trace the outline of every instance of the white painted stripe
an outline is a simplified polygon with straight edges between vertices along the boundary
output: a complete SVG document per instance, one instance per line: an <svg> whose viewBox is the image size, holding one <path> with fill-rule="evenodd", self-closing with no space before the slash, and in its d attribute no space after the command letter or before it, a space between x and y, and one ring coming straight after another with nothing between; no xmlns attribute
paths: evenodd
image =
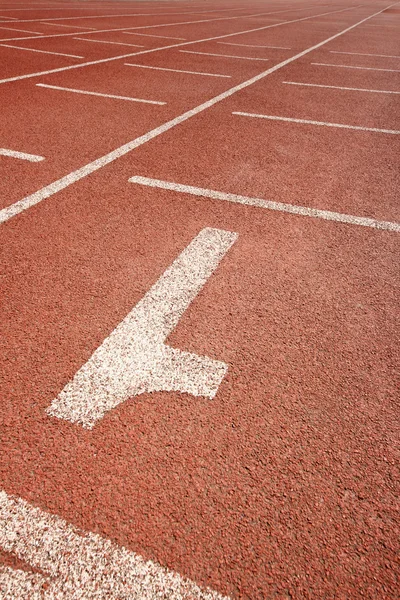
<svg viewBox="0 0 400 600"><path fill-rule="evenodd" d="M16 20L20 20L17 18L8 16L0 15L0 19Z"/></svg>
<svg viewBox="0 0 400 600"><path fill-rule="evenodd" d="M208 76L214 77L225 78L231 78L231 76L229 75L215 74L202 72L182 70L167 68L158 67L145 65L128 63L123 63L127 66L129 66L141 68L158 70L171 72L188 74Z"/></svg>
<svg viewBox="0 0 400 600"><path fill-rule="evenodd" d="M338 54L342 54L360 56L383 57L386 58L395 58L399 59L400 57L400 56L392 55L375 54L367 53L350 52L338 51L330 51L330 53Z"/></svg>
<svg viewBox="0 0 400 600"><path fill-rule="evenodd" d="M284 81L281 83L292 85L311 87L325 88L330 89L335 89L352 91L369 92L373 93L394 94L400 94L400 91L380 90L361 88L345 87L341 86L337 86L318 84L299 82Z"/></svg>
<svg viewBox="0 0 400 600"><path fill-rule="evenodd" d="M246 47L253 48L259 48L276 49L289 50L292 48L288 47L271 46L265 45L259 45L245 44L226 42L217 42L218 44L232 46Z"/></svg>
<svg viewBox="0 0 400 600"><path fill-rule="evenodd" d="M138 47L143 47L142 45L132 44L119 42L109 41L98 40L83 38L75 37L72 39L82 41L98 43L108 44L125 46Z"/></svg>
<svg viewBox="0 0 400 600"><path fill-rule="evenodd" d="M36 49L17 46L14 45L1 43L0 45L1 47L5 47L13 49L23 50L32 52L41 53L60 56L70 57L75 58L82 59L85 57L75 55L56 52Z"/></svg>
<svg viewBox="0 0 400 600"><path fill-rule="evenodd" d="M45 160L44 157L36 155L29 154L21 152L3 148L0 148L0 155L3 156L10 157L18 159L25 160L32 162L39 162Z"/></svg>
<svg viewBox="0 0 400 600"><path fill-rule="evenodd" d="M131 183L152 187L209 198L216 200L222 200L277 211L349 224L400 232L400 223L380 221L374 219L307 207L271 201L253 197L249 197L207 189L142 177L136 176L129 179Z"/></svg>
<svg viewBox="0 0 400 600"><path fill-rule="evenodd" d="M400 70L398 69L375 68L369 67L358 66L348 65L328 64L326 63L311 63L312 65L319 66L331 67L344 68L351 69L364 70L375 71L396 72L400 72Z"/></svg>
<svg viewBox="0 0 400 600"><path fill-rule="evenodd" d="M31 573L20 570L15 570L7 566L0 565L0 589L1 597L5 600L29 599L34 600L40 600L44 598L43 593L44 589L48 586L48 580L40 574L36 573Z"/></svg>
<svg viewBox="0 0 400 600"><path fill-rule="evenodd" d="M156 128L76 170L5 208L0 210L0 223L5 222L15 216L58 192L128 153L160 135L240 91L250 86L298 59L334 40L357 27L362 23L388 9L387 7L363 19L315 45L308 48L249 79L227 90L222 93Z"/></svg>
<svg viewBox="0 0 400 600"><path fill-rule="evenodd" d="M258 61L268 61L271 59L267 58L257 58L241 56L233 55L229 55L213 53L203 52L192 51L184 50L180 50L179 52L199 55L203 55L217 57L232 58L249 60Z"/></svg>
<svg viewBox="0 0 400 600"><path fill-rule="evenodd" d="M36 35L42 35L42 32L37 32L28 30L5 27L1 26L0 29L3 30L7 30L17 32L21 32L28 33Z"/></svg>
<svg viewBox="0 0 400 600"><path fill-rule="evenodd" d="M196 396L214 397L228 369L225 363L170 347L164 342L176 327L183 314L201 290L237 238L237 234L217 229L206 228L199 233L125 318L104 341L65 387L47 410L47 414L76 423L90 429L109 411L133 396L158 391L178 391Z"/></svg>
<svg viewBox="0 0 400 600"><path fill-rule="evenodd" d="M40 24L43 24L48 26L61 27L73 29L79 29L92 30L96 31L96 28L90 27L86 27L73 25L69 25L54 23L41 22Z"/></svg>
<svg viewBox="0 0 400 600"><path fill-rule="evenodd" d="M137 554L123 547L119 547L113 542L94 533L80 530L59 517L51 514L31 505L22 499L0 491L0 545L3 550L13 554L34 568L39 569L47 575L27 574L7 568L3 569L0 581L4 582L13 591L22 591L19 595L1 596L10 599L21 598L35 600L43 599L54 600L71 600L81 598L103 600L122 600L168 598L168 600L181 600L186 597L195 600L230 600L211 590L199 588L195 583L152 561L147 561ZM38 595L33 595L38 585L44 578L48 589L41 589Z"/></svg>
<svg viewBox="0 0 400 600"><path fill-rule="evenodd" d="M400 135L400 131L396 130L383 129L349 125L326 122L322 122L318 121L284 117L250 113L242 112L234 112L231 114L242 116L255 118L289 122L303 124L309 124L313 125L347 129L370 132Z"/></svg>
<svg viewBox="0 0 400 600"><path fill-rule="evenodd" d="M125 100L130 101L150 104L157 105L165 105L167 102L162 102L123 96L107 94L99 93L91 91L81 90L76 89L50 85L46 84L40 84L40 83L35 86L51 89L81 94L101 97L115 99Z"/></svg>
<svg viewBox="0 0 400 600"><path fill-rule="evenodd" d="M136 35L148 37L157 38L169 39L180 40L186 40L186 38L178 37L166 36L156 35L141 33L126 31L125 30L124 34L131 35Z"/></svg>
<svg viewBox="0 0 400 600"><path fill-rule="evenodd" d="M159 52L178 47L196 44L203 42L227 38L234 36L255 32L287 24L308 20L320 16L327 15L338 12L343 12L354 9L355 7L348 8L329 12L284 22L281 22L274 25L268 25L249 30L207 38L199 40L188 41L177 44L155 48L133 53L91 61L77 65L71 65L50 70L27 74L8 78L0 80L0 84L31 78L54 73L63 72L68 70L106 63L127 58L141 54L147 54L155 52ZM120 31L120 29L114 30L97 30L96 33L100 33L112 31ZM92 32L86 30L85 34L91 34ZM77 34L74 33L69 33L68 36ZM61 37L59 36L45 36L48 37ZM33 39L31 38L21 38L24 39ZM35 39L43 39L41 38L32 38Z"/></svg>

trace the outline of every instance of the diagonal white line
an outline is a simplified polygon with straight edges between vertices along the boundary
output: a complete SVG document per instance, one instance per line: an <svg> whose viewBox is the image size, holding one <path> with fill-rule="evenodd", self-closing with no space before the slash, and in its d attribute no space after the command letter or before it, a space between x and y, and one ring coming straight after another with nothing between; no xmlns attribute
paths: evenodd
<svg viewBox="0 0 400 600"><path fill-rule="evenodd" d="M267 58L257 58L241 56L233 55L220 54L216 53L200 52L184 50L180 50L181 53L186 53L198 55L203 55L217 57L232 58L249 60L256 61L268 61L271 59Z"/></svg>
<svg viewBox="0 0 400 600"><path fill-rule="evenodd" d="M17 46L14 45L1 43L0 45L1 47L5 47L13 49L23 50L32 52L41 53L60 56L70 57L74 58L83 59L84 57L76 55L62 53L50 51L41 50L32 48L29 48Z"/></svg>
<svg viewBox="0 0 400 600"><path fill-rule="evenodd" d="M231 75L215 74L202 72L183 70L167 68L145 65L129 63L123 63L127 66L129 66L147 69L158 70L170 72L189 74L215 77L224 78L231 78Z"/></svg>
<svg viewBox="0 0 400 600"><path fill-rule="evenodd" d="M335 89L351 91L369 92L373 93L394 94L400 94L400 91L383 90L379 90L363 88L356 88L350 87L336 86L320 84L309 83L299 82L294 82L284 81L281 83L292 85L311 87L325 88L330 89Z"/></svg>
<svg viewBox="0 0 400 600"><path fill-rule="evenodd" d="M257 48L276 49L289 50L292 48L288 47L272 46L264 45L244 44L228 42L217 42L218 44L231 46L246 47L253 48Z"/></svg>
<svg viewBox="0 0 400 600"><path fill-rule="evenodd" d="M400 57L400 56L392 55L375 54L367 53L352 52L336 51L330 51L330 53L341 54L360 56L365 56L391 58L395 58L399 59Z"/></svg>
<svg viewBox="0 0 400 600"><path fill-rule="evenodd" d="M98 40L83 38L75 37L72 39L82 41L98 43L108 44L125 46L138 47L143 47L142 45L125 43L121 42L110 41Z"/></svg>
<svg viewBox="0 0 400 600"><path fill-rule="evenodd" d="M400 70L398 69L375 68L369 67L358 66L348 65L328 64L326 63L311 63L312 65L319 66L333 67L340 68L354 69L361 70L377 71L394 72L400 72Z"/></svg>
<svg viewBox="0 0 400 600"><path fill-rule="evenodd" d="M3 148L0 148L0 155L3 156L19 159L24 160L31 162L39 162L45 160L44 157L21 152Z"/></svg>
<svg viewBox="0 0 400 600"><path fill-rule="evenodd" d="M128 31L125 31L124 34L131 35L136 35L148 37L157 38L170 39L186 41L186 38L179 37L167 36L148 34L135 32Z"/></svg>
<svg viewBox="0 0 400 600"><path fill-rule="evenodd" d="M143 177L136 176L129 179L131 183L189 194L197 196L247 205L277 211L304 216L318 218L343 223L393 231L400 232L400 223L380 221L374 219L312 208L304 206L294 205L228 193L207 189Z"/></svg>
<svg viewBox="0 0 400 600"><path fill-rule="evenodd" d="M166 102L153 101L151 100L135 98L116 95L107 94L99 93L91 91L69 88L39 83L35 86L50 89L69 92L86 95L97 96L106 98L117 99L149 104L158 105L165 105Z"/></svg>

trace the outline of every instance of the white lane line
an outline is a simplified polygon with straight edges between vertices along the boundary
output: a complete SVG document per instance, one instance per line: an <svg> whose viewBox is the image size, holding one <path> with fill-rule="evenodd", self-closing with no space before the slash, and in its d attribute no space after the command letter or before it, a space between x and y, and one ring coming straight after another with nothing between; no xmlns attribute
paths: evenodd
<svg viewBox="0 0 400 600"><path fill-rule="evenodd" d="M271 46L265 45L259 45L245 44L226 42L217 42L218 44L232 46L246 47L253 48L257 48L276 49L289 50L292 48L288 47Z"/></svg>
<svg viewBox="0 0 400 600"><path fill-rule="evenodd" d="M380 90L361 88L345 87L341 86L337 86L318 84L299 82L282 81L282 83L286 84L299 86L314 87L332 89L346 90L351 91L368 92L372 93L393 94L400 94L400 91Z"/></svg>
<svg viewBox="0 0 400 600"><path fill-rule="evenodd" d="M187 41L176 44L154 48L135 53L126 54L87 62L77 65L71 65L50 70L27 74L8 78L0 80L0 84L56 73L68 70L101 64L123 59L140 54L147 54L155 52L159 52L174 48L196 44L208 41L214 41L218 39L223 39L243 34L256 32L283 25L307 20L324 15L351 10L358 7L347 8L302 18L278 23L274 25L268 25L249 30L216 36L199 40ZM116 30L98 30L94 33L102 33ZM76 33L68 34L68 36L72 35L76 35ZM85 34L90 34L90 31L86 31ZM29 39L42 39L40 38L26 38ZM60 37L58 36L47 36L50 37Z"/></svg>
<svg viewBox="0 0 400 600"><path fill-rule="evenodd" d="M162 134L213 106L238 92L250 86L298 59L334 40L357 27L362 23L388 9L388 6L337 33L330 37L275 65L253 77L231 88L209 100L167 122L139 137L123 145L59 179L7 207L0 210L0 224L7 221L22 212L98 170Z"/></svg>
<svg viewBox="0 0 400 600"><path fill-rule="evenodd" d="M198 55L203 55L217 57L232 58L249 60L256 61L268 61L271 59L267 58L257 58L241 56L233 55L229 55L213 53L203 52L191 51L185 50L181 50L178 52L185 53L186 53Z"/></svg>
<svg viewBox="0 0 400 600"><path fill-rule="evenodd" d="M316 218L354 225L358 225L373 228L400 232L400 223L380 221L370 218L356 216L308 207L277 202L253 197L249 197L206 189L154 179L144 177L136 176L129 179L131 183L188 194L219 200L226 201L298 215Z"/></svg>
<svg viewBox="0 0 400 600"><path fill-rule="evenodd" d="M128 63L123 63L127 66L149 69L180 73L198 75L223 78L231 78L231 76L229 75L215 74L202 72L182 70L167 68L158 67L138 64Z"/></svg>
<svg viewBox="0 0 400 600"><path fill-rule="evenodd" d="M126 46L136 47L140 48L144 46L143 45L124 43L120 42L108 41L89 39L85 38L74 37L73 39L82 41L98 43L108 44Z"/></svg>
<svg viewBox="0 0 400 600"><path fill-rule="evenodd" d="M29 48L17 46L14 45L1 43L0 46L15 49L28 51L33 52L48 54L52 55L69 57L81 59L85 58L84 57L76 55L62 53L50 51L41 50L32 48Z"/></svg>
<svg viewBox="0 0 400 600"><path fill-rule="evenodd" d="M234 112L231 114L235 115L269 120L291 122L291 123L308 124L320 126L356 130L361 131L382 133L399 135L400 131L396 130L392 130L349 125L326 122L322 122L318 121L284 117L259 114L243 112Z"/></svg>
<svg viewBox="0 0 400 600"><path fill-rule="evenodd" d="M5 551L13 554L34 568L41 570L46 575L32 574L4 567L0 576L0 580L12 593L2 598L47 599L71 600L81 598L103 600L122 600L166 598L173 600L188 598L195 600L228 600L213 590L200 588L192 581L150 560L146 560L139 555L97 534L81 530L58 517L30 504L22 499L0 490L0 547ZM38 584L44 580L47 586L38 589Z"/></svg>
<svg viewBox="0 0 400 600"><path fill-rule="evenodd" d="M4 156L19 159L28 161L33 162L39 162L45 160L45 158L41 156L35 155L30 154L12 150L3 148L0 148L0 156Z"/></svg>
<svg viewBox="0 0 400 600"><path fill-rule="evenodd" d="M99 93L91 91L68 88L40 83L35 85L38 87L41 87L49 89L57 90L87 95L102 97L107 98L124 100L155 105L165 105L167 102L162 102L130 97L115 95Z"/></svg>
<svg viewBox="0 0 400 600"><path fill-rule="evenodd" d="M19 29L14 28L6 27L1 26L0 29L3 30L7 30L17 32L21 32L28 33L36 35L42 35L42 32L37 32L29 30Z"/></svg>
<svg viewBox="0 0 400 600"><path fill-rule="evenodd" d="M365 53L352 52L336 51L330 51L330 53L338 54L342 54L358 56L365 56L391 58L395 58L399 59L400 57L400 56L390 55L377 54Z"/></svg>
<svg viewBox="0 0 400 600"><path fill-rule="evenodd" d="M18 18L12 17L1 15L0 14L0 19L16 20L20 20Z"/></svg>
<svg viewBox="0 0 400 600"><path fill-rule="evenodd" d="M179 37L165 36L148 34L125 31L124 34L131 35L136 35L155 38L170 39L186 41L186 38Z"/></svg>
<svg viewBox="0 0 400 600"><path fill-rule="evenodd" d="M90 429L109 411L133 396L158 391L177 391L197 396L214 397L229 368L225 363L170 347L165 343L167 338L176 327L183 314L206 283L237 238L237 234L217 229L204 228L191 242L131 311L95 351L88 361L83 365L46 411L49 415L76 423Z"/></svg>
<svg viewBox="0 0 400 600"><path fill-rule="evenodd" d="M376 68L359 66L345 65L332 64L322 63L311 63L312 65L317 66L333 67L340 68L354 69L361 70L377 71L394 72L400 72L399 68L397 69Z"/></svg>
<svg viewBox="0 0 400 600"><path fill-rule="evenodd" d="M61 27L73 29L79 29L92 30L96 31L96 28L91 27L87 27L72 25L59 24L55 23L40 22L40 24L43 24L48 26Z"/></svg>

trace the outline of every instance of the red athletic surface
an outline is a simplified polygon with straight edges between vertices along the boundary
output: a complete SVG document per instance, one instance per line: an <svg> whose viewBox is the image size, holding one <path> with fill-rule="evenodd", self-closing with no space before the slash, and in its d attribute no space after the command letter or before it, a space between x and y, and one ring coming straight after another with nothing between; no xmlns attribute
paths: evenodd
<svg viewBox="0 0 400 600"><path fill-rule="evenodd" d="M400 70L400 59L332 54L330 50L400 56L398 6L373 19L383 27L363 25L254 84L15 217L0 226L1 321L0 328L2 451L0 488L89 531L93 531L234 599L394 599L399 597L399 418L399 234L276 212L127 183L134 175L399 223L399 136L232 116L234 110L399 131L399 96L286 85L285 80L336 86L400 91L400 73L311 66L312 61ZM28 20L99 14L151 13L155 16L94 18L55 22L109 29L288 10L283 14L142 30L148 34L203 39L346 8L354 9L219 41L291 47L290 51L222 45L216 40L0 85L0 146L46 157L40 164L0 157L0 209L12 203L207 100L390 5L380 0L359 7L351 0L333 4L220 0L213 2L121 2L110 8L41 10L6 3L0 14L19 18L0 25L54 34L71 33L67 28L45 26ZM230 368L213 401L177 393L142 394L112 410L91 430L47 416L45 409L103 341L204 226L238 232L238 239L167 340L171 346L226 362ZM11 41L14 45L85 56L84 60L0 48L0 79L135 52L135 48L80 42L67 37ZM39 88L40 83L168 102L163 107ZM156 48L180 42L113 32L81 36ZM230 75L230 79L193 76L124 66L125 62ZM179 49L271 59L261 62L179 53ZM3 562L22 568L12 555L0 553ZM1 29L1 39L17 36Z"/></svg>

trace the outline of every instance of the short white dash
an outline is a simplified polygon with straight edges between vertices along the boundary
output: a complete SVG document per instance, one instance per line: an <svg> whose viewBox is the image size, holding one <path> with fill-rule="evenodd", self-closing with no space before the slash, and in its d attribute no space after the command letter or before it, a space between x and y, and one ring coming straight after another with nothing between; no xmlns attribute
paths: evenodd
<svg viewBox="0 0 400 600"><path fill-rule="evenodd" d="M326 63L311 63L312 65L317 66L333 67L340 68L354 69L361 70L377 71L394 72L400 72L400 70L398 69L394 69L376 68L359 66L347 65L330 64Z"/></svg>
<svg viewBox="0 0 400 600"><path fill-rule="evenodd" d="M117 45L135 47L142 48L143 46L141 45L125 43L121 42L109 41L98 40L83 38L75 37L74 40L78 40L88 42Z"/></svg>
<svg viewBox="0 0 400 600"><path fill-rule="evenodd" d="M293 123L306 124L329 127L346 129L370 132L374 132L381 133L398 135L400 134L400 130L392 130L349 125L326 122L322 122L318 121L284 117L259 114L242 112L234 112L231 114L235 115L269 120L291 122Z"/></svg>
<svg viewBox="0 0 400 600"><path fill-rule="evenodd" d="M330 53L339 54L351 55L358 56L367 56L376 57L389 58L393 58L400 59L400 56L392 55L377 54L365 53L352 52L338 51L330 51Z"/></svg>
<svg viewBox="0 0 400 600"><path fill-rule="evenodd" d="M15 49L28 51L53 55L62 56L81 59L85 57L75 55L42 50L30 48L16 46L14 45L1 43L0 46Z"/></svg>
<svg viewBox="0 0 400 600"><path fill-rule="evenodd" d="M116 99L131 101L135 102L146 103L156 105L165 105L166 102L153 101L151 100L135 98L116 95L106 94L96 92L63 87L44 84L35 84L39 87L69 92L87 95L91 95L101 97Z"/></svg>
<svg viewBox="0 0 400 600"><path fill-rule="evenodd" d="M61 27L73 29L77 29L92 30L96 31L96 28L90 27L86 27L73 25L69 25L54 23L42 22L39 24L50 26Z"/></svg>
<svg viewBox="0 0 400 600"><path fill-rule="evenodd" d="M335 89L352 91L367 92L373 93L394 94L400 94L400 91L383 90L379 90L363 88L357 88L349 87L337 86L318 84L298 82L283 81L282 83L292 85L311 87L325 88L330 89Z"/></svg>
<svg viewBox="0 0 400 600"><path fill-rule="evenodd" d="M195 600L229 600L209 588L201 589L197 584L162 566L116 544L98 534L81 530L58 517L30 504L24 500L0 490L0 546L4 551L14 555L27 564L43 573L30 573L4 566L0 571L0 587L3 599L47 600L81 598L103 600L122 600L167 598L173 600L188 598Z"/></svg>
<svg viewBox="0 0 400 600"><path fill-rule="evenodd" d="M7 30L17 32L21 32L28 33L36 35L42 35L42 32L38 32L29 30L6 27L1 26L0 29L5 30Z"/></svg>
<svg viewBox="0 0 400 600"><path fill-rule="evenodd" d="M227 78L231 78L231 75L216 74L201 72L197 72L191 71L166 68L152 66L144 65L129 63L125 63L126 66L129 66L141 68L158 70L171 72L188 74L208 76L212 77Z"/></svg>
<svg viewBox="0 0 400 600"><path fill-rule="evenodd" d="M202 55L218 57L232 58L248 60L259 61L267 61L271 59L266 58L260 58L248 57L233 55L228 55L215 53L199 52L193 51L181 50L178 52L185 53L194 54L198 55Z"/></svg>
<svg viewBox="0 0 400 600"><path fill-rule="evenodd" d="M109 411L135 395L160 391L178 391L196 396L214 397L228 369L227 364L205 356L201 356L174 348L166 344L167 338L176 327L183 314L206 283L237 238L237 233L205 227L191 242L131 311L104 341L64 388L46 411L49 415L76 423L90 429Z"/></svg>
<svg viewBox="0 0 400 600"><path fill-rule="evenodd" d="M19 159L28 161L33 162L39 162L45 160L44 157L36 155L29 154L21 152L3 148L0 148L0 156L4 156Z"/></svg>
<svg viewBox="0 0 400 600"><path fill-rule="evenodd" d="M207 189L200 188L171 182L147 178L147 177L134 176L128 181L141 185L204 197L219 200L242 204L277 211L349 224L400 232L400 223L383 221L379 221L371 218L356 216L324 210L302 206L271 201L253 197L249 197Z"/></svg>
<svg viewBox="0 0 400 600"><path fill-rule="evenodd" d="M217 42L218 44L232 46L246 47L253 48L257 48L276 49L289 50L292 48L288 47L271 46L267 45L257 45L245 44L226 42Z"/></svg>
<svg viewBox="0 0 400 600"><path fill-rule="evenodd" d="M164 39L169 39L186 41L186 38L178 37L166 36L151 34L132 32L125 31L124 34L131 35L137 35L147 37L159 38Z"/></svg>

